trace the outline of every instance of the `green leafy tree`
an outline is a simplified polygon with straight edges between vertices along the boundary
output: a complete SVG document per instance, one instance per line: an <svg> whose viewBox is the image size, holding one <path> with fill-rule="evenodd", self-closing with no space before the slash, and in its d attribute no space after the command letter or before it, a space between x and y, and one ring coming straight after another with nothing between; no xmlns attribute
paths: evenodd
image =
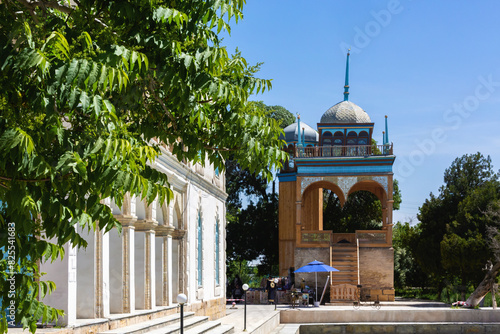
<svg viewBox="0 0 500 334"><path fill-rule="evenodd" d="M152 167L166 142L180 161L197 161L207 155L210 162L221 169L230 156L243 168L269 179L284 158L279 124L262 110L246 103L249 96L270 88L270 81L255 78L259 66L250 66L238 51L230 56L217 35L222 29L230 31L230 20L241 20L244 1L214 0L153 1L147 0L115 1L80 0L76 1L21 1L5 0L0 3L0 86L0 200L3 204L0 209L0 332L6 332L7 322L20 323L34 332L39 318L44 322L56 320L60 312L40 302L41 298L55 288L52 282L44 282L37 265L38 261L53 261L63 256L63 245L69 242L72 246L85 247L86 243L74 227L108 230L121 227L102 200L109 197L120 206L126 192L151 201L158 197L161 202L172 196L167 177ZM5 310L11 303L15 304L14 319ZM12 276L15 282L15 295L9 294Z"/></svg>
<svg viewBox="0 0 500 334"><path fill-rule="evenodd" d="M334 193L329 190L323 189L323 226L325 230L331 230L337 233L353 233L357 230L372 230L381 228L382 214L382 207L379 199L372 193L368 191L357 191L349 196L342 208L339 198ZM399 209L402 198L397 180L394 180L393 195L394 202L393 206L394 210Z"/></svg>
<svg viewBox="0 0 500 334"><path fill-rule="evenodd" d="M259 258L261 263L258 268L260 276L274 272L279 260L278 255L278 198L275 192L275 185L274 180L271 193L269 193L267 180L242 167L237 161L230 159L226 162L226 190L228 194L227 203L227 260L230 267L235 266L231 262L241 263ZM267 116L277 120L282 129L295 121L295 117L283 107L279 106L270 107L261 102L251 102L253 106L266 112ZM242 198L251 199L245 208L242 202Z"/></svg>
<svg viewBox="0 0 500 334"><path fill-rule="evenodd" d="M500 200L491 202L484 214L488 220L487 233L486 235L487 245L492 254L491 258L487 261L483 272L486 268L486 273L482 281L468 298L466 301L471 307L476 307L486 295L489 291L491 293L493 305L496 305L496 295L494 292L494 286L497 282L497 277L500 271Z"/></svg>
<svg viewBox="0 0 500 334"><path fill-rule="evenodd" d="M394 284L396 289L405 289L408 287L427 287L427 275L422 270L414 258L411 251L409 241L414 234L419 234L418 225L414 226L409 222L402 223L398 221L393 227L394 268Z"/></svg>
<svg viewBox="0 0 500 334"><path fill-rule="evenodd" d="M422 268L433 277L435 283L440 291L443 284L445 278L450 282L456 282L465 287L471 284L477 285L483 276L481 269L492 255L485 240L488 223L484 213L492 201L499 199L500 187L497 174L493 170L490 157L485 157L479 153L458 157L444 173L444 184L440 189L440 194L436 196L431 193L430 198L426 200L420 209L418 217L420 221L419 228L420 233L414 234L410 241L412 252Z"/></svg>

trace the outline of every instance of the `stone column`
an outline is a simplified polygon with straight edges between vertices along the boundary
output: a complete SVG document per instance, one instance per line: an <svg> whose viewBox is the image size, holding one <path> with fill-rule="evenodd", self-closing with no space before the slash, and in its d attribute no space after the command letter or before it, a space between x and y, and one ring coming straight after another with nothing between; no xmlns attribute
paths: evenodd
<svg viewBox="0 0 500 334"><path fill-rule="evenodd" d="M135 266L134 262L135 252L135 222L137 221L136 210L136 196L131 197L128 193L124 196L123 204L121 210L121 214L114 216L119 220L122 225L121 244L121 249L117 250L116 244L113 250L121 255L121 268L115 264L113 273L120 276L115 277L110 280L113 284L121 285L121 306L119 301L112 302L111 311L121 313L131 313L135 311ZM121 277L121 280L116 279Z"/></svg>
<svg viewBox="0 0 500 334"><path fill-rule="evenodd" d="M136 243L135 242L137 252L135 257L136 263L136 296L137 308L142 309L154 309L156 305L156 276L155 263L156 259L155 252L155 230L158 225L156 218L156 199L150 206L144 199L143 203L145 211L144 219L135 222L136 229L138 233Z"/></svg>
<svg viewBox="0 0 500 334"><path fill-rule="evenodd" d="M392 200L388 200L387 203L387 237L388 243L392 245L392 237L393 219L393 205L394 201Z"/></svg>
<svg viewBox="0 0 500 334"><path fill-rule="evenodd" d="M109 317L110 313L110 279L109 242L109 233L104 233L104 231L98 230L96 234L96 250L95 254L96 270L96 312L95 314L96 318L102 318Z"/></svg>
<svg viewBox="0 0 500 334"><path fill-rule="evenodd" d="M160 294L156 296L157 304L164 305L172 305L172 237L173 227L164 225L160 225L155 228L156 235L161 243L160 247L156 247L158 253L155 255L159 261L156 262L162 267L155 269L160 274L155 277L161 280L160 282L156 282L157 288L155 293Z"/></svg>
<svg viewBox="0 0 500 334"><path fill-rule="evenodd" d="M387 208L388 207L384 206L382 208L382 228L383 230L387 229Z"/></svg>
<svg viewBox="0 0 500 334"><path fill-rule="evenodd" d="M145 282L145 309L153 309L155 305L155 267L154 255L155 253L155 234L154 230L150 230L145 232Z"/></svg>
<svg viewBox="0 0 500 334"><path fill-rule="evenodd" d="M135 309L135 258L135 227L130 225L131 226L123 226L122 231L122 305L123 313L132 313Z"/></svg>
<svg viewBox="0 0 500 334"><path fill-rule="evenodd" d="M164 305L172 305L173 301L172 280L172 236L168 236L163 238L163 261L164 259L163 266L164 266L163 273L163 301Z"/></svg>

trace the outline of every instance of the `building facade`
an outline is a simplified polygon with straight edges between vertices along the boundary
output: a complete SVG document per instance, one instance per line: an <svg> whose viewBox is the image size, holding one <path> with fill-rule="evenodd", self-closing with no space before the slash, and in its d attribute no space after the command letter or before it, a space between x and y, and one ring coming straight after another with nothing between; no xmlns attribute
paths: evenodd
<svg viewBox="0 0 500 334"><path fill-rule="evenodd" d="M62 261L41 263L41 271L47 273L43 279L54 281L58 289L43 300L47 304L65 311L66 315L61 324L70 326L80 323L111 317L117 314L124 315L138 313L143 310L157 310L174 309L178 304L175 297L182 292L188 297L186 310L215 319L225 316L225 206L226 199L224 175L208 163L204 165L180 162L172 155L169 147L165 145L161 148L162 153L155 162L155 168L167 175L174 195L169 203L154 202L149 206L139 198L126 196L121 208L107 200L115 216L122 224L121 234L115 228L108 232L82 230L78 231L88 242L87 249L73 249L68 244L65 248L66 253Z"/></svg>
<svg viewBox="0 0 500 334"><path fill-rule="evenodd" d="M298 121L285 129L286 150L289 154L289 160L279 174L279 225L280 275L284 275L305 265L314 260L321 261L340 270L329 274L318 274L318 285L321 289L329 281L331 301L356 299L359 291L366 299L385 301L394 299L394 253L392 245L393 175L392 168L395 158L392 145L388 138L387 119L382 145L372 145L372 139L374 124L367 113L360 107L349 101L349 86L348 82L349 54L347 54L346 81L344 89L344 100L336 104L326 111L317 125L317 131L300 121L300 115ZM357 230L352 233L339 233L323 229L323 189L327 189L336 194L342 207L349 196L358 191L367 191L373 193L380 201L382 209L382 220L380 230ZM314 274L301 274L301 277L313 284Z"/></svg>

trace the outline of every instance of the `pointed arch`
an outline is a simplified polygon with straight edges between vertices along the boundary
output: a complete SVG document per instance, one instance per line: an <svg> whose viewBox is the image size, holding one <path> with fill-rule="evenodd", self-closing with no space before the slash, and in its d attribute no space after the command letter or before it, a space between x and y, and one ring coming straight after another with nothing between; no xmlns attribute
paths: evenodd
<svg viewBox="0 0 500 334"><path fill-rule="evenodd" d="M348 196L357 191L362 191L360 190L368 191L374 194L381 202L383 207L384 207L388 199L388 195L384 188L381 184L376 181L372 180L361 180L363 181L359 181L352 186L349 190L348 194L346 195Z"/></svg>
<svg viewBox="0 0 500 334"><path fill-rule="evenodd" d="M328 189L337 195L342 206L343 206L346 200L343 192L339 186L329 181L318 181L309 185L304 191L301 200L302 205L301 214L301 230L323 230L323 189Z"/></svg>

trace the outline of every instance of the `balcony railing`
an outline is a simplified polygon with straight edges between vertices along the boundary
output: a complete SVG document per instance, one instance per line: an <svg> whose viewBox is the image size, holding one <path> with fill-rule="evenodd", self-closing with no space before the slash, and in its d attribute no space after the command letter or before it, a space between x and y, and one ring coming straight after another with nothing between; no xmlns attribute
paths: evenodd
<svg viewBox="0 0 500 334"><path fill-rule="evenodd" d="M392 144L380 145L360 145L338 146L326 146L304 147L296 147L294 151L288 153L293 153L293 158L327 157L349 157L372 156L393 155L393 144Z"/></svg>

